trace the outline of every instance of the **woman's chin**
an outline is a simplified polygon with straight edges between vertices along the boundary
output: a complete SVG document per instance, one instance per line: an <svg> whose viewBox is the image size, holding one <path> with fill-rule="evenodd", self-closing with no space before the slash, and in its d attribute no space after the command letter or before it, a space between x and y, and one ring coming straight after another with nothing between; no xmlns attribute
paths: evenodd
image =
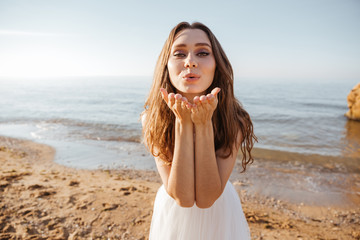
<svg viewBox="0 0 360 240"><path fill-rule="evenodd" d="M188 88L184 89L183 93L186 94L192 94L201 95L205 93L206 89L205 90L196 88Z"/></svg>

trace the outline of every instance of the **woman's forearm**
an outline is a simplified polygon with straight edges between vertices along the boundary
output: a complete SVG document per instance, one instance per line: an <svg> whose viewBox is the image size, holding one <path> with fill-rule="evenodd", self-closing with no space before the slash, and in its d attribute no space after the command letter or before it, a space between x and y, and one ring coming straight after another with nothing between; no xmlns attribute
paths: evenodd
<svg viewBox="0 0 360 240"><path fill-rule="evenodd" d="M216 158L214 142L214 136L212 123L211 119L203 124L195 124L195 192L195 200L198 207L203 208L207 208L211 206L221 194L222 190L222 185Z"/></svg>
<svg viewBox="0 0 360 240"><path fill-rule="evenodd" d="M171 169L169 176L168 183L168 187L167 191L177 202L181 206L186 207L190 207L194 205L195 199L195 185L194 162L194 149L193 130L193 126L192 122L188 122L182 123L176 119L175 124L175 142L174 151Z"/></svg>

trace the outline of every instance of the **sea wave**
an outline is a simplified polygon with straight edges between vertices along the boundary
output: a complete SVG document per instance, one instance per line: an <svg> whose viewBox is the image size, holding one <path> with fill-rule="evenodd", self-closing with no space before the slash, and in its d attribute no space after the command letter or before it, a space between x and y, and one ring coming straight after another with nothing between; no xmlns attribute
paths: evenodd
<svg viewBox="0 0 360 240"><path fill-rule="evenodd" d="M52 138L60 137L58 138L81 139L122 142L130 142L141 143L141 124L130 124L126 125L122 124L114 124L93 122L89 122L73 119L58 118L54 119L43 120L37 119L30 119L26 120L22 119L13 119L4 121L0 121L1 124L17 124L36 125L36 130L31 132L34 138L40 139L53 134Z"/></svg>

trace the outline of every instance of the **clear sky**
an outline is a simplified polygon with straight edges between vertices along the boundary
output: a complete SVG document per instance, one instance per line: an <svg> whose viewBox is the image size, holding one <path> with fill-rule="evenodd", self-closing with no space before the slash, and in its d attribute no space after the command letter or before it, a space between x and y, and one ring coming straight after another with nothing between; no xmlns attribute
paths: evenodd
<svg viewBox="0 0 360 240"><path fill-rule="evenodd" d="M0 0L0 77L21 77L131 75L151 76L158 56L171 28L181 21L199 21L210 27L219 40L233 65L236 77L255 78L312 79L360 79L360 0L282 0L184 1L130 0L126 1L98 0L55 1L43 0Z"/></svg>

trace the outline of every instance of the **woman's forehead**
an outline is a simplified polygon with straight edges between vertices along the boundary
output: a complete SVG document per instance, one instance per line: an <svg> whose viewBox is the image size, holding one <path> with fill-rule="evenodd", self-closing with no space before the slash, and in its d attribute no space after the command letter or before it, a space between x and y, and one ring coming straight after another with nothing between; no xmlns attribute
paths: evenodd
<svg viewBox="0 0 360 240"><path fill-rule="evenodd" d="M210 47L211 45L210 41L207 35L203 30L197 29L185 29L176 34L173 44L173 46L180 45L178 44L183 44L188 45L188 44L207 43Z"/></svg>

